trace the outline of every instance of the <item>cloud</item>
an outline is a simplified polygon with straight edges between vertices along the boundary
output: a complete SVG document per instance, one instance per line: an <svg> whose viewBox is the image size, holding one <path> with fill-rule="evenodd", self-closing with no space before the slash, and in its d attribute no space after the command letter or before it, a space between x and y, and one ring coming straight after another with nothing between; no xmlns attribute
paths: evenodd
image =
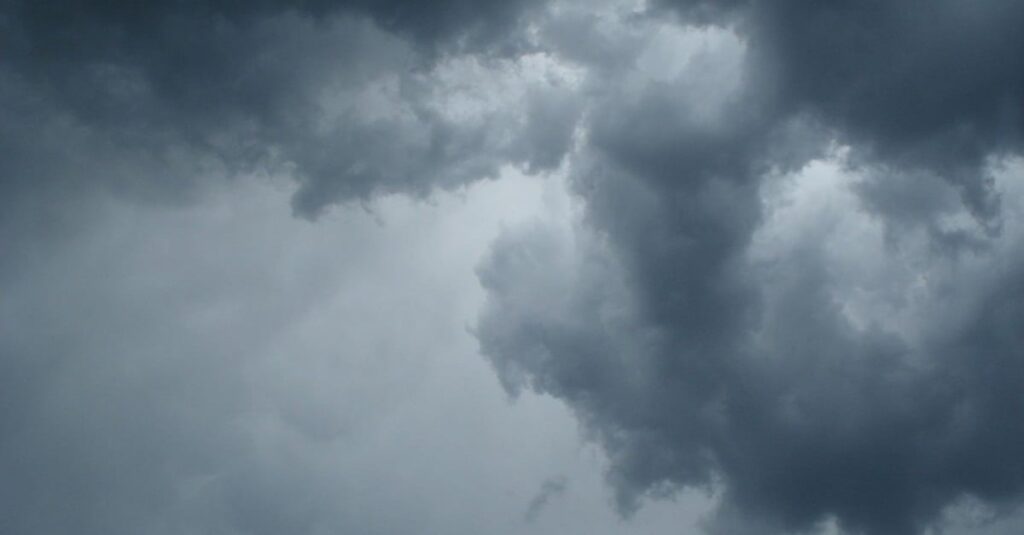
<svg viewBox="0 0 1024 535"><path fill-rule="evenodd" d="M943 3L923 13L910 3L661 2L655 10L619 17L608 29L584 34L609 49L621 41L631 52L610 63L568 47L565 58L587 69L586 142L570 162L573 189L586 208L573 229L527 229L499 239L478 272L490 300L478 326L481 346L512 393L527 388L565 400L612 459L609 475L623 512L635 511L640 499L688 486L722 492L722 507L707 529L723 533L813 530L830 520L853 533L918 533L939 523L942 512L967 497L1002 506L1020 502L1024 478L1017 456L1024 430L1011 419L1024 399L1007 385L1021 380L1019 287L1021 278L1019 160L1021 146L1019 36L1012 28L1023 16L1012 2Z"/></svg>
<svg viewBox="0 0 1024 535"><path fill-rule="evenodd" d="M877 182L899 188L900 170L926 171L954 184L977 218L998 219L997 202L985 172L986 158L1019 152L1022 146L1024 86L1019 50L1024 42L1014 28L1024 15L1019 3L997 0L969 3L943 0L923 12L912 2L727 2L729 9L712 9L709 2L666 0L662 5L678 8L683 15L713 12L719 21L731 21L750 43L752 80L782 110L815 114L837 131L837 135L857 152L859 164L878 167Z"/></svg>
<svg viewBox="0 0 1024 535"><path fill-rule="evenodd" d="M503 165L519 165L536 173L557 167L572 135L575 116L564 94L566 86L543 72L546 67L517 52L529 45L516 29L523 18L537 7L535 2L444 3L390 2L190 2L140 6L131 2L7 2L2 10L4 60L0 68L0 101L9 119L0 133L4 198L28 202L93 190L163 202L191 200L210 181L265 171L292 173L302 186L293 201L296 212L311 218L333 203L396 192L422 195L436 187L454 187L497 174ZM533 68L537 76L512 79L508 72Z"/></svg>
<svg viewBox="0 0 1024 535"><path fill-rule="evenodd" d="M415 496L448 512L470 479L459 479L456 432L425 433L434 464L403 458L417 418L387 419L393 398L410 399L421 344L436 359L461 335L468 312L445 299L473 294L465 245L490 239L475 221L458 219L430 241L415 224L402 237L379 235L361 218L338 244L311 230L331 206L416 199L519 173L567 175L571 216L512 225L500 233L476 271L488 298L473 332L508 393L538 392L562 400L605 454L618 511L635 514L646 499L698 488L720 499L705 528L720 533L812 531L830 523L852 533L918 533L959 522L948 518L974 506L1000 513L1017 507L1024 492L1022 366L1024 191L1020 188L1024 90L1020 5L1011 1L861 2L652 0L468 2L342 1L12 2L0 9L0 210L1 370L0 459L18 485L3 485L3 501L18 512L2 520L19 531L122 530L236 532L409 531L430 514ZM351 469L331 457L344 437L383 466L407 466L420 480L393 468L363 496L344 482ZM529 490L462 521L463 532L478 532L501 517L517 526ZM552 529L556 507L539 514L560 486L552 479L528 503L527 518ZM259 185L273 184L283 211L243 213ZM379 382L337 384L381 362L367 356L401 356ZM515 211L519 196L507 191L482 205L492 234L498 209ZM396 517L382 513L394 488L414 489ZM480 435L500 445L520 430L480 424ZM459 252L459 281L446 279L447 246ZM570 472L548 467L520 480L519 491L549 474ZM418 310L392 326L388 310L405 306ZM334 305L338 328L315 321ZM379 512L349 521L345 512L365 507ZM415 400L448 400L443 388ZM290 365L293 350L314 373Z"/></svg>
<svg viewBox="0 0 1024 535"><path fill-rule="evenodd" d="M481 300L472 267L500 221L518 221L537 204L541 187L515 175L457 195L436 195L433 205L392 197L376 201L373 214L354 206L313 224L291 216L288 190L279 183L240 182L183 207L141 205L120 199L102 202L98 214L72 241L40 244L24 257L4 258L5 275L0 281L0 436L0 531L7 533L168 534L375 532L479 533L502 522L498 533L520 533L523 503L556 465L573 474L581 472L572 420L557 403L536 399L511 407L465 329ZM591 498L578 506L607 521L598 480L590 482Z"/></svg>
<svg viewBox="0 0 1024 535"><path fill-rule="evenodd" d="M565 492L567 487L567 479L563 476L562 476L547 479L543 482L536 496L531 499L524 515L525 520L529 522L533 522L547 505L549 501Z"/></svg>

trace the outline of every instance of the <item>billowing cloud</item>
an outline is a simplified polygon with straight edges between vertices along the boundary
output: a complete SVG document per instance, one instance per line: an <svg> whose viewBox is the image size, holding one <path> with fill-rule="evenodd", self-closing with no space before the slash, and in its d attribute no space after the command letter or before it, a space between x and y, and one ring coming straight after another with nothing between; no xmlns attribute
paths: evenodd
<svg viewBox="0 0 1024 535"><path fill-rule="evenodd" d="M528 396L512 406L467 330L483 297L472 270L500 223L515 224L533 216L548 185L513 174L471 187L463 195L437 194L428 205L393 195L373 203L373 214L358 207L339 209L313 224L290 213L288 181L235 183L186 206L151 206L110 199L71 242L42 244L23 257L2 262L21 266L0 278L0 526L2 533L92 534L243 534L400 533L533 535L571 532L613 535L620 532L600 476L604 461L596 449L580 449L572 416L554 400ZM695 512L667 506L652 507L630 525L638 534L657 535L694 523ZM568 490L529 523L522 515L551 474L564 474Z"/></svg>
<svg viewBox="0 0 1024 535"><path fill-rule="evenodd" d="M505 235L479 270L491 301L480 322L481 345L512 392L527 387L565 399L614 462L609 476L624 511L634 510L640 497L693 486L722 492L720 513L707 529L727 533L807 530L830 520L853 533L917 533L935 524L945 509L968 498L995 508L1017 503L1024 489L1024 470L1016 453L1024 444L1024 430L1015 420L1024 398L1012 385L1023 380L1020 296L1020 177L1021 121L1020 10L1013 2L944 2L926 9L912 2L662 2L654 10L586 26L581 35L623 55L588 56L564 39L554 42L568 60L586 66L593 99L586 112L586 143L571 161L572 185L586 208L572 229L535 228ZM552 25L578 29L588 16L569 9Z"/></svg>
<svg viewBox="0 0 1024 535"><path fill-rule="evenodd" d="M1024 493L1024 394L1024 249L1024 62L1024 7L1013 1L606 0L415 1L10 1L0 3L0 466L4 468L2 528L26 533L529 532L594 532L608 520L579 500L600 497L584 468L544 459L544 448L573 448L567 416L534 392L561 401L600 452L619 513L640 515L637 530L691 529L692 516L643 524L655 498L706 493L718 506L703 526L710 533L792 533L828 528L853 533L912 534L969 524L972 514L1011 526ZM536 420L520 421L474 353L472 333L505 390L546 408ZM547 176L546 202L523 194L525 175ZM534 442L503 460L500 449L529 435ZM374 210L386 225L408 216L398 233L373 226Z"/></svg>
<svg viewBox="0 0 1024 535"><path fill-rule="evenodd" d="M496 174L502 165L514 164L536 172L557 167L572 135L575 118L558 77L549 75L540 55L522 55L530 44L521 31L512 33L537 2L252 2L198 2L136 4L132 2L7 2L2 13L4 58L0 70L0 87L6 120L1 140L5 197L37 198L41 181L50 190L105 189L150 199L181 199L212 178L273 170L291 172L302 185L293 202L298 213L312 217L331 203L388 192L424 194L436 186L453 187ZM508 72L521 70L535 74L511 80Z"/></svg>
<svg viewBox="0 0 1024 535"><path fill-rule="evenodd" d="M1024 39L1015 28L1024 17L1024 10L1018 3L996 0L978 2L942 1L923 8L914 2L761 2L755 1L716 3L684 0L665 0L659 4L677 9L685 16L730 22L750 41L752 81L780 110L815 114L836 130L836 135L856 150L859 163L877 166L879 188L900 188L899 171L925 172L954 184L977 218L998 219L997 202L984 166L986 159L1019 152L1024 141L1024 65L1017 51L1024 47Z"/></svg>

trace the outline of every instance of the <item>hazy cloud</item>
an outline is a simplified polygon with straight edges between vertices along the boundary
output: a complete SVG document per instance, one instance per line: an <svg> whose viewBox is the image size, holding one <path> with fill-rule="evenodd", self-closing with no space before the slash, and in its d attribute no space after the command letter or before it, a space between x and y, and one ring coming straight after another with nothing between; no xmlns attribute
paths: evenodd
<svg viewBox="0 0 1024 535"><path fill-rule="evenodd" d="M547 479L542 483L539 492L530 500L523 518L529 522L535 521L544 508L548 505L549 501L565 492L567 488L567 480L564 476L560 476Z"/></svg>

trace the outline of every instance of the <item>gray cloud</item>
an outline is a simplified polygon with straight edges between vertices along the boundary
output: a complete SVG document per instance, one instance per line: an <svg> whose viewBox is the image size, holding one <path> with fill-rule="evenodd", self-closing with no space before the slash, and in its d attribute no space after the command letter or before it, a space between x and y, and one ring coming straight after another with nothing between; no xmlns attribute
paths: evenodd
<svg viewBox="0 0 1024 535"><path fill-rule="evenodd" d="M438 193L430 205L393 197L375 201L373 215L357 207L341 209L314 224L291 216L288 191L279 184L239 183L183 207L156 207L110 199L71 243L52 243L17 261L26 267L0 281L0 532L64 534L206 534L321 533L542 534L619 532L599 474L604 461L593 451L581 451L571 414L553 400L527 396L512 406L466 329L483 297L471 270L501 221L517 222L532 214L543 189L538 181L513 177L472 187L463 197ZM572 478L574 492L553 500L533 523L523 523L524 507L552 472ZM653 509L630 526L637 532L656 535L694 520L665 507Z"/></svg>
<svg viewBox="0 0 1024 535"><path fill-rule="evenodd" d="M564 476L560 476L546 479L542 484L538 492L530 501L524 515L525 520L529 522L534 522L551 500L565 492L567 488L567 481Z"/></svg>
<svg viewBox="0 0 1024 535"><path fill-rule="evenodd" d="M0 305L0 465L9 476L0 488L5 531L199 533L450 532L587 529L576 495L581 472L537 464L529 475L491 453L531 432L477 411L475 395L496 399L479 376L464 396L450 377L417 394L424 361L472 353L463 332L477 288L466 280L469 260L496 227L494 212L518 209L514 190L484 202L488 226L456 217L439 239L412 223L402 236L381 235L343 209L337 216L353 227L338 243L265 206L253 212L245 192L268 182L289 191L270 196L310 221L338 203L374 203L395 193L420 198L508 174L564 173L579 213L506 229L476 271L488 299L473 332L508 393L538 392L562 400L605 454L618 511L643 515L645 499L697 488L721 502L704 530L728 534L814 531L831 522L849 533L916 533L957 524L975 505L1006 526L1024 491L1022 366L1024 191L1020 188L1024 90L1022 7L1011 1L939 2L674 1L622 2L189 1L152 4L86 1L0 3ZM559 482L535 483L551 472L571 474L575 491L554 502ZM475 496L474 485L492 486L480 509L466 510L459 497ZM412 460L410 442L427 458Z"/></svg>
<svg viewBox="0 0 1024 535"><path fill-rule="evenodd" d="M935 524L944 509L968 496L999 507L1019 502L1024 482L1017 455L1024 432L1013 420L1024 398L1011 388L1021 377L1019 288L1022 271L1017 222L1019 166L1004 163L1021 149L1019 35L1012 29L1024 16L1011 2L943 3L923 11L915 3L664 2L664 10L621 21L627 37L637 24L655 37L623 43L641 50L610 63L568 47L567 58L588 67L594 99L587 112L587 144L571 163L573 188L586 205L583 221L569 232L538 229L503 237L479 270L490 301L479 325L481 345L512 392L527 387L566 400L613 461L610 475L622 511L634 511L640 498L687 486L722 491L723 507L707 529L723 533L807 531L830 519L851 533L918 533ZM829 176L852 176L834 190L857 195L838 209L860 223L841 223L826 211L779 224L791 201L769 195L790 180L801 195ZM706 38L660 56L667 12L701 27L677 31ZM822 161L834 166L823 180L811 171ZM586 31L587 39L615 40L619 35ZM853 272L884 265L884 276ZM884 231L854 230L881 224Z"/></svg>
<svg viewBox="0 0 1024 535"><path fill-rule="evenodd" d="M566 102L560 88L540 80L525 94L517 87L487 88L487 94L467 94L466 99L494 98L501 91L520 99L482 107L473 102L447 102L459 89L515 67L516 55L504 50L521 50L528 45L514 29L536 2L445 3L390 2L213 2L139 4L131 2L8 2L2 9L4 55L0 78L6 124L1 141L5 198L22 197L28 201L65 190L99 189L149 199L185 200L212 179L275 169L295 175L302 187L293 202L298 213L312 217L334 202L393 192L424 194L436 186L453 187L496 174L502 165L517 164L538 173L558 166L575 122L572 107L547 102ZM558 109L557 113L515 112L520 105L524 110Z"/></svg>
<svg viewBox="0 0 1024 535"><path fill-rule="evenodd" d="M1020 109L1024 96L1024 67L1017 52L1024 44L1016 27L1024 17L1020 4L998 0L975 2L942 1L925 9L913 2L745 2L715 3L667 0L661 4L679 8L684 17L711 13L710 20L731 21L750 42L752 77L774 106L792 113L801 111L819 116L858 152L861 165L878 166L880 187L900 187L900 170L927 171L953 183L978 218L998 220L998 204L984 171L985 159L1020 151L1024 137L1024 115Z"/></svg>

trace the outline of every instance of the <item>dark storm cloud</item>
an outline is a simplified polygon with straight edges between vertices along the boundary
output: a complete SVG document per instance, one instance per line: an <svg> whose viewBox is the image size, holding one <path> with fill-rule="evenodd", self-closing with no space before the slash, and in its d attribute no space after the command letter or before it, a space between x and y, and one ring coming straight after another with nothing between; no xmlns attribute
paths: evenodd
<svg viewBox="0 0 1024 535"><path fill-rule="evenodd" d="M390 0L257 0L250 2L231 0L180 0L142 5L127 0L74 0L44 3L13 0L6 2L14 18L21 22L42 54L64 56L77 53L92 54L75 39L82 37L100 38L100 45L120 43L130 44L175 19L200 23L214 19L238 23L250 22L259 18L277 16L290 12L322 19L338 13L360 13L368 15L384 28L411 36L429 46L447 46L460 42L473 44L498 42L508 30L516 26L523 11L540 4L537 0L515 0L508 2L472 2L465 0L445 0L434 2ZM105 29L117 31L115 35L102 35Z"/></svg>
<svg viewBox="0 0 1024 535"><path fill-rule="evenodd" d="M426 193L436 185L450 187L495 174L501 165L514 162L536 172L558 166L575 118L561 105L555 114L527 113L523 119L488 111L465 120L446 113L451 106L436 101L452 88L440 86L436 70L451 58L469 58L495 67L528 44L515 29L538 2L465 2L456 0L445 2L259 2L195 1L154 3L120 2L6 2L2 7L2 56L0 87L5 123L0 146L5 197L35 202L69 190L108 190L136 197L179 200L194 194L196 185L215 177L270 170L294 174L301 186L294 203L300 214L314 215L333 202L390 192ZM557 88L540 88L524 97L530 110L551 108L546 99L564 100ZM536 131L545 132L543 151L535 147Z"/></svg>
<svg viewBox="0 0 1024 535"><path fill-rule="evenodd" d="M568 238L540 229L503 237L479 271L491 301L478 326L481 345L512 392L525 386L566 400L613 460L610 476L626 512L641 498L685 486L723 489L723 506L710 530L728 533L806 530L831 517L851 533L917 533L934 523L943 508L967 496L998 505L1018 503L1024 488L1024 468L1017 453L1024 445L1024 428L1018 422L1024 396L1012 386L1024 380L1021 295L1023 263L1013 237L1000 234L1006 217L992 175L1001 159L1020 152L1024 125L1024 65L1021 61L1023 10L1017 2L663 2L644 25L672 13L701 27L724 25L746 45L735 87L719 71L731 58L706 52L695 55L681 75L636 86L637 54L607 62L573 46L564 35L552 42L568 59L590 67L593 100L586 125L588 145L572 159L572 187L586 203L584 223ZM795 245L760 263L751 254L758 231L766 226L765 190L817 158L830 158L830 143L847 147L842 171L859 174L857 210L865 208L894 232L879 260L935 280L927 284L928 308L913 308L909 285L876 280L851 288L833 254L828 219L810 219ZM874 293L913 315L914 335L881 314L856 323L844 307L861 292ZM947 275L964 270L965 250L992 267L991 278ZM595 51L614 37L589 27L579 31ZM972 228L949 231L941 221L951 214L964 214ZM551 25L580 29L571 13ZM920 229L926 230L924 253L912 253Z"/></svg>
<svg viewBox="0 0 1024 535"><path fill-rule="evenodd" d="M419 195L495 175L506 164L537 173L557 167L571 141L577 108L561 86L532 71L538 81L519 82L519 26L534 2L0 2L0 473L0 533L166 533L481 532L473 523L487 521L454 508L461 488L484 487L451 473L483 458L441 442L470 442L405 423L431 421L431 394L418 417L376 424L392 408L409 402L412 388L388 390L435 355L471 354L459 305L473 297L472 279L458 278L471 261L465 236L457 233L446 248L415 227L397 236L417 236L404 244L373 237L372 217L311 236L312 227L288 221L286 199L274 195L274 209L253 209L250 177L287 176L299 184L291 203L299 216L312 217L332 203L395 192ZM451 328L417 320L424 338L389 332L394 310L423 311ZM417 282L423 263L411 252L420 243L445 248L446 272ZM414 441L429 450L403 466L404 444ZM360 261L386 249L380 265L360 269ZM388 438L385 425L393 425L414 439ZM515 525L522 506L518 500L507 507ZM433 350L427 339L455 345ZM384 282L362 279L361 273L379 274ZM414 272L383 274L397 265ZM348 321L349 310L366 324Z"/></svg>
<svg viewBox="0 0 1024 535"><path fill-rule="evenodd" d="M900 187L899 171L907 169L930 172L955 184L970 209L979 217L997 226L998 204L982 168L985 159L1019 151L1024 140L1024 60L1018 52L1024 48L1024 38L1017 29L1024 18L1024 8L1017 2L1000 0L920 2L908 1L819 2L802 0L715 2L666 0L660 4L677 9L685 18L733 23L749 41L754 81L776 107L789 112L805 111L820 117L860 154L864 165L877 166L879 188Z"/></svg>
<svg viewBox="0 0 1024 535"><path fill-rule="evenodd" d="M12 509L0 526L26 532L307 532L362 527L332 501L347 492L355 507L381 505L342 484L346 471L318 455L360 417L340 422L336 406L362 407L376 391L324 402L306 393L318 378L292 369L273 342L297 320L316 316L330 276L361 251L318 242L336 255L292 264L295 242L252 213L221 236L206 236L219 211L197 226L151 215L254 176L286 176L296 184L293 212L311 219L333 204L393 193L420 195L497 175L507 165L535 174L564 167L583 214L566 228L531 227L502 234L477 272L489 300L476 328L481 347L510 393L530 388L562 399L607 452L619 510L629 513L648 498L691 486L721 492L722 504L708 531L730 534L808 531L831 519L852 533L920 533L966 497L995 508L1018 506L1024 493L1024 337L1023 191L994 177L1019 173L1024 127L1024 3L1009 1L661 0L638 12L634 3L511 1L98 1L0 1L0 353L0 462L11 482L0 487L0 501ZM830 174L858 177L838 187L855 200L835 206L773 197L777 189L814 190L823 179L809 170L831 161ZM413 319L396 326L380 311L381 334L361 352L377 358L381 338L410 355L440 324L417 334ZM364 268L445 266L432 249L412 261L400 254ZM565 485L552 479L526 507L533 519ZM377 512L376 531L406 532L417 522ZM415 310L433 310L445 292L438 288ZM885 226L881 245L865 230L873 224ZM253 382L281 395L253 393Z"/></svg>

